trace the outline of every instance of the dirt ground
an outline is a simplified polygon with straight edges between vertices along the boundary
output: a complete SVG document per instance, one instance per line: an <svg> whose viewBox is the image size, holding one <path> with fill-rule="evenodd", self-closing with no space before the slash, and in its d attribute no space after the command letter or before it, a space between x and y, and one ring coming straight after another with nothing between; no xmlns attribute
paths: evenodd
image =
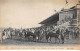
<svg viewBox="0 0 80 51"><path fill-rule="evenodd" d="M80 38L74 39L68 39L66 40L65 38L64 44L61 44L55 43L55 38L50 39L53 40L51 42L49 41L48 43L44 37L40 42L29 41L22 39L19 37L15 37L14 35L12 39L6 39L1 42L3 43L0 43L2 45L18 45L22 46L20 45L27 46L57 46L55 45L60 46L62 46L67 45L65 46L71 45L80 44L80 42L79 44ZM57 42L58 42L58 41L57 40Z"/></svg>

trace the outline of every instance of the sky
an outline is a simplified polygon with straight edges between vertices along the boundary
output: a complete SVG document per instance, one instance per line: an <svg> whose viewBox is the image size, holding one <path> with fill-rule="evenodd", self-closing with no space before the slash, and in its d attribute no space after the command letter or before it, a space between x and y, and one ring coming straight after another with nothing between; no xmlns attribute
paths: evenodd
<svg viewBox="0 0 80 51"><path fill-rule="evenodd" d="M4 27L2 28L6 27L5 28L9 27L16 28L22 28L20 27L25 28L29 28L42 26L39 24L37 24L46 19L55 13L57 13L53 11L56 10L57 10L57 12L61 10L63 8L69 8L77 4L78 2L78 0L67 0L68 2L67 6L65 3L65 0L0 0L0 24L1 22L0 27Z"/></svg>

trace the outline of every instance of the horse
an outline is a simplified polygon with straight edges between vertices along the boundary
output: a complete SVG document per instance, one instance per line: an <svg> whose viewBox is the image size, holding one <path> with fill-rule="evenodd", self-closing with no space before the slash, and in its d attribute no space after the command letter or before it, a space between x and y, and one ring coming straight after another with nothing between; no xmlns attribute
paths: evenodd
<svg viewBox="0 0 80 51"><path fill-rule="evenodd" d="M60 43L59 34L53 33L54 32L50 32L46 35L46 39L48 43L48 41L49 37L51 42L51 38L54 37L55 39L55 44L57 39L59 40L59 44Z"/></svg>
<svg viewBox="0 0 80 51"><path fill-rule="evenodd" d="M46 38L46 39L48 43L48 39L50 36L50 40L51 42L51 37L54 37L55 39L55 44L57 39L59 40L59 44L61 39L63 45L64 43L64 36L65 38L64 31L65 33L64 29L57 29L55 32L55 34L53 31L49 31L49 33L47 33Z"/></svg>
<svg viewBox="0 0 80 51"><path fill-rule="evenodd" d="M27 31L27 33L25 33L25 40L27 37L28 41L30 36L31 37L32 35L33 38L33 42L36 38L36 35L32 32L31 31Z"/></svg>

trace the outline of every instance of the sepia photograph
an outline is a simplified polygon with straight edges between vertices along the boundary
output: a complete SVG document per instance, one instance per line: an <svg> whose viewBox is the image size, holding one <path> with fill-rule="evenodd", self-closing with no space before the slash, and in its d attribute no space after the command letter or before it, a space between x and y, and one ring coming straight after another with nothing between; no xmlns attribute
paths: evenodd
<svg viewBox="0 0 80 51"><path fill-rule="evenodd" d="M80 22L80 0L0 0L0 50L80 50Z"/></svg>

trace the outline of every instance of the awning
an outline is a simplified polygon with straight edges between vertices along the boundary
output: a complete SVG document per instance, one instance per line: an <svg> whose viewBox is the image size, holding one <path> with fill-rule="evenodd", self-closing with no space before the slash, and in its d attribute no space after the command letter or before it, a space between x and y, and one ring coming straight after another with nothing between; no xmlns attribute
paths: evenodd
<svg viewBox="0 0 80 51"><path fill-rule="evenodd" d="M39 23L40 24L44 24L52 22L54 23L58 21L59 19L59 13L56 13L54 14L48 18Z"/></svg>

